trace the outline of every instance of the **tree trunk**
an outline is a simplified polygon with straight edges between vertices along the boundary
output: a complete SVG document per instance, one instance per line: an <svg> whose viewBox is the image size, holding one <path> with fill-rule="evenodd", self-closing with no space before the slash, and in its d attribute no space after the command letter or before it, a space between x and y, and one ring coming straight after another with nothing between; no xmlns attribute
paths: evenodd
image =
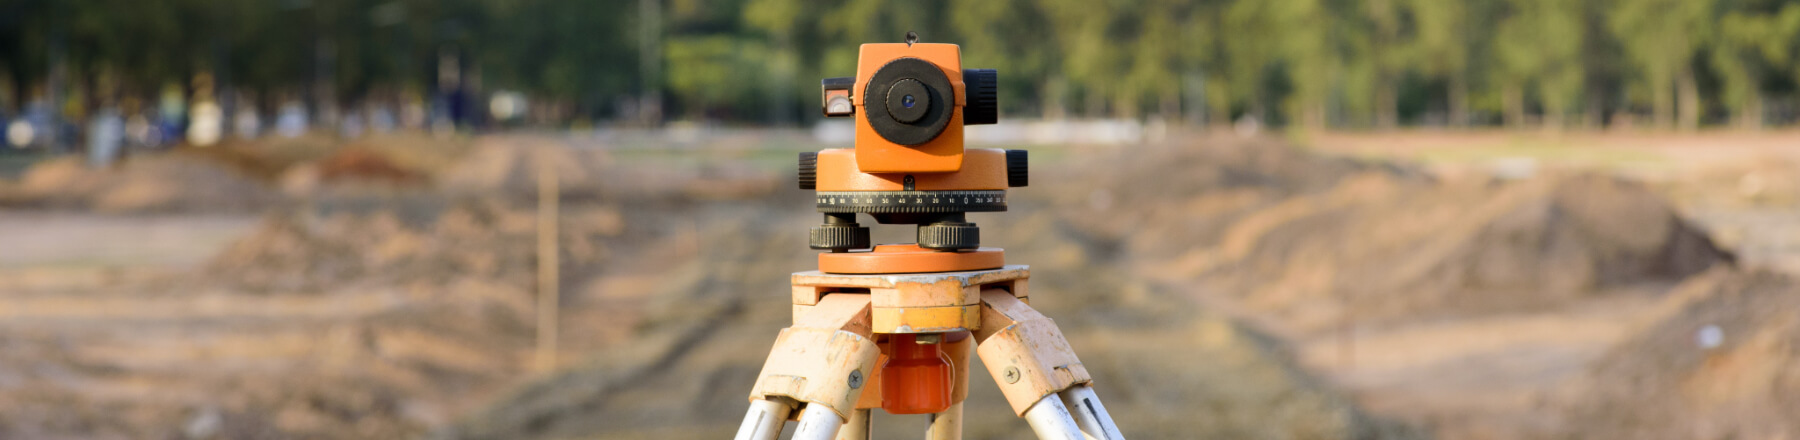
<svg viewBox="0 0 1800 440"><path fill-rule="evenodd" d="M776 126L786 127L792 125L792 118L795 112L793 106L793 92L792 85L797 78L795 73L798 69L795 65L796 54L787 35L781 35L776 38L775 58L772 66L776 79L769 91L770 95L768 122Z"/></svg>
<svg viewBox="0 0 1800 440"><path fill-rule="evenodd" d="M1565 127L1567 110L1559 106L1554 108L1546 107L1541 122L1541 127L1544 132L1551 133L1560 132Z"/></svg>
<svg viewBox="0 0 1800 440"><path fill-rule="evenodd" d="M1687 68L1683 68L1678 78L1679 104L1679 115L1680 129L1684 131L1692 131L1698 128L1701 110L1698 86L1693 71Z"/></svg>
<svg viewBox="0 0 1800 440"><path fill-rule="evenodd" d="M1593 88L1589 88L1586 97L1583 110L1583 125L1586 130L1601 130L1604 126L1604 103L1605 99L1603 93Z"/></svg>
<svg viewBox="0 0 1800 440"><path fill-rule="evenodd" d="M1227 128L1232 124L1232 116L1230 106L1213 106L1208 113L1208 124L1214 127Z"/></svg>
<svg viewBox="0 0 1800 440"><path fill-rule="evenodd" d="M1523 87L1517 84L1508 84L1503 86L1502 95L1502 103L1505 115L1505 119L1504 123L1507 127L1516 129L1522 127L1525 123L1525 109Z"/></svg>
<svg viewBox="0 0 1800 440"><path fill-rule="evenodd" d="M1112 117L1124 119L1135 119L1139 116L1140 108L1139 102L1135 96L1123 96L1112 99Z"/></svg>
<svg viewBox="0 0 1800 440"><path fill-rule="evenodd" d="M1044 120L1059 121L1065 119L1067 114L1065 89L1063 80L1057 76L1051 76L1042 84L1042 94L1043 98L1042 109Z"/></svg>
<svg viewBox="0 0 1800 440"><path fill-rule="evenodd" d="M659 126L662 121L661 78L662 62L662 6L660 0L640 0L638 5L639 19L639 73L642 84L639 124L651 127Z"/></svg>
<svg viewBox="0 0 1800 440"><path fill-rule="evenodd" d="M1188 125L1200 127L1207 123L1209 116L1209 111L1206 79L1203 72L1195 72L1184 75L1183 80L1181 110L1183 122Z"/></svg>
<svg viewBox="0 0 1800 440"><path fill-rule="evenodd" d="M1317 133L1324 132L1327 128L1326 113L1327 115L1326 105L1321 102L1314 102L1304 106L1302 112L1303 123L1308 132Z"/></svg>
<svg viewBox="0 0 1800 440"><path fill-rule="evenodd" d="M1375 124L1378 129L1385 130L1391 130L1395 128L1398 122L1397 99L1394 84L1389 75L1383 73L1377 81L1375 92Z"/></svg>
<svg viewBox="0 0 1800 440"><path fill-rule="evenodd" d="M1105 118L1105 113L1106 101L1103 94L1096 88L1090 88L1083 91L1084 108L1083 112L1083 116L1090 119L1099 118Z"/></svg>
<svg viewBox="0 0 1800 440"><path fill-rule="evenodd" d="M1734 125L1744 130L1756 131L1761 129L1763 125L1763 99L1759 90L1753 90L1747 94L1746 99L1742 106L1738 109L1734 117Z"/></svg>
<svg viewBox="0 0 1800 440"><path fill-rule="evenodd" d="M1179 124L1184 120L1182 117L1182 97L1180 91L1176 88L1171 87L1166 89L1160 94L1159 109L1160 117L1167 123L1172 125Z"/></svg>
<svg viewBox="0 0 1800 440"><path fill-rule="evenodd" d="M1470 124L1468 106L1468 87L1465 76L1462 72L1456 72L1449 76L1448 93L1448 124L1452 127L1465 127Z"/></svg>
<svg viewBox="0 0 1800 440"><path fill-rule="evenodd" d="M1652 101L1653 125L1658 129L1667 129L1673 126L1672 121L1674 102L1670 82L1660 81L1652 81Z"/></svg>

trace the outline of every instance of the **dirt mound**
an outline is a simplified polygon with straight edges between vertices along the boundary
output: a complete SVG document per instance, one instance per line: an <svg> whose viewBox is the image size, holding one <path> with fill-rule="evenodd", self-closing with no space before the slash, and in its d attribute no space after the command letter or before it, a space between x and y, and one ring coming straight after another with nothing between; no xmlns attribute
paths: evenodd
<svg viewBox="0 0 1800 440"><path fill-rule="evenodd" d="M527 208L514 208L493 200L463 202L411 224L391 209L365 213L341 212L320 217L285 213L271 214L255 232L235 242L207 265L210 279L249 291L307 291L347 283L404 284L416 281L473 278L530 285L535 266L536 214ZM560 231L564 264L585 267L602 263L609 255L609 239L620 235L625 225L617 208L604 205L571 206L561 214Z"/></svg>
<svg viewBox="0 0 1800 440"><path fill-rule="evenodd" d="M1421 186L1399 185L1381 176L1362 176L1326 193L1291 200L1245 217L1227 228L1222 244L1212 252L1190 254L1176 265L1235 292L1254 308L1286 311L1301 322L1327 318L1332 303L1346 304L1359 319L1376 320L1419 314L1480 314L1555 306L1570 299L1634 283L1676 281L1731 258L1640 185L1603 177L1580 176L1509 183L1480 183Z"/></svg>
<svg viewBox="0 0 1800 440"><path fill-rule="evenodd" d="M1055 201L1057 211L1127 213L1069 220L1077 229L1104 241L1116 241L1122 258L1135 259L1145 276L1175 284L1199 284L1206 291L1269 317L1282 328L1303 332L1320 330L1352 313L1361 324L1408 317L1470 315L1548 307L1618 287L1654 282L1671 283L1733 258L1641 184L1594 175L1549 175L1515 181L1481 178L1439 180L1405 168L1312 156L1285 145L1239 142L1194 147L1166 154L1132 153L1149 159L1122 158L1116 179L1059 186L1049 192L1089 196Z"/></svg>
<svg viewBox="0 0 1800 440"><path fill-rule="evenodd" d="M70 157L49 160L33 166L23 175L14 195L14 202L29 205L65 209L86 209L107 213L132 213L182 211L241 212L255 210L275 203L279 197L255 179L214 162L183 154L170 154L129 159L114 167L103 169L91 169L78 158Z"/></svg>
<svg viewBox="0 0 1800 440"><path fill-rule="evenodd" d="M401 168L385 156L365 149L345 149L318 162L320 178L327 182L346 181L369 181L401 185L420 184L424 177L414 172Z"/></svg>
<svg viewBox="0 0 1800 440"><path fill-rule="evenodd" d="M602 185L610 160L609 155L600 150L578 150L562 146L516 140L490 140L476 145L466 158L446 168L441 178L446 190L462 193L531 195L536 193L538 186L538 175L544 166L554 166L560 189L566 193L597 193L602 190Z"/></svg>
<svg viewBox="0 0 1800 440"><path fill-rule="evenodd" d="M1743 272L1719 270L1687 282L1672 299L1666 315L1625 340L1592 366L1582 400L1569 411L1568 438L1702 439L1780 439L1800 437L1800 420L1794 411L1800 407L1800 312L1800 281L1791 276L1761 271Z"/></svg>
<svg viewBox="0 0 1800 440"><path fill-rule="evenodd" d="M691 200L739 200L765 197L774 192L787 176L728 158L711 158L704 152L666 157L638 158L630 162L617 161L607 150L574 148L545 139L509 138L481 142L463 159L445 169L440 177L443 189L452 194L507 195L517 197L532 197L538 192L539 176L546 166L554 167L559 189L566 197L603 197L644 201ZM665 152L638 153L643 154L669 154Z"/></svg>

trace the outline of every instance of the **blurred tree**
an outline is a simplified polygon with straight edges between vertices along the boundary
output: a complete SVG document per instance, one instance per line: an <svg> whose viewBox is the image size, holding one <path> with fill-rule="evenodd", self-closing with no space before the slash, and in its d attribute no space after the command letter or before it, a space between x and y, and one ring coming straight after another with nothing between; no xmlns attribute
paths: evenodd
<svg viewBox="0 0 1800 440"><path fill-rule="evenodd" d="M1403 14L1406 10L1402 0L1367 0L1363 5L1368 27L1367 56L1371 69L1373 112L1375 127L1382 129L1391 129L1397 126L1399 119L1398 102L1398 83L1415 60L1408 56L1407 52L1416 42L1402 36Z"/></svg>
<svg viewBox="0 0 1800 440"><path fill-rule="evenodd" d="M994 0L972 2L966 1L950 2L948 14L962 48L964 60L973 67L990 67L1000 69L1002 112L1035 107L1045 119L1059 117L1064 113L1063 103L1048 99L1057 95L1060 84L1054 80L1062 59L1061 52L1053 39L1042 8L1033 0Z"/></svg>
<svg viewBox="0 0 1800 440"><path fill-rule="evenodd" d="M1327 106L1333 92L1344 86L1340 80L1345 73L1345 58L1347 48L1361 43L1366 44L1355 32L1360 30L1337 18L1355 16L1343 14L1351 11L1329 11L1325 0L1269 0L1274 28L1267 29L1280 35L1276 39L1292 92L1283 103L1284 112L1298 119L1300 126L1310 130L1326 129L1327 117ZM1360 97L1369 96L1369 92L1365 89L1349 91L1350 95Z"/></svg>
<svg viewBox="0 0 1800 440"><path fill-rule="evenodd" d="M1480 31L1468 28L1485 20L1469 20L1469 12L1465 5L1469 2L1434 0L1401 0L1405 11L1412 17L1413 33L1403 49L1401 59L1404 64L1415 68L1428 77L1442 78L1445 82L1445 93L1448 123L1453 126L1462 126L1469 123L1469 57L1474 34Z"/></svg>
<svg viewBox="0 0 1800 440"><path fill-rule="evenodd" d="M1227 60L1224 75L1225 90L1215 95L1241 103L1246 109L1246 113L1266 122L1271 120L1272 103L1276 98L1268 88L1265 79L1281 74L1280 61L1291 52L1284 42L1288 31L1296 29L1297 21L1292 13L1284 13L1294 8L1286 3L1303 0L1258 1L1253 0L1235 0L1225 11L1224 25L1221 30L1225 40L1223 58Z"/></svg>
<svg viewBox="0 0 1800 440"><path fill-rule="evenodd" d="M1508 126L1524 125L1527 112L1527 90L1535 84L1538 98L1544 108L1544 127L1561 128L1565 117L1572 112L1581 93L1582 84L1581 41L1582 37L1579 4L1560 0L1508 0L1508 12L1498 25L1494 42L1497 69L1492 72L1491 82L1499 87Z"/></svg>
<svg viewBox="0 0 1800 440"><path fill-rule="evenodd" d="M1757 3L1737 1L1733 5L1745 8L1721 8L1718 23L1719 35L1709 60L1722 82L1721 100L1732 111L1733 125L1743 128L1756 129L1762 127L1764 99L1761 83L1776 72L1777 66L1786 64L1795 36L1795 31L1800 29L1800 5Z"/></svg>
<svg viewBox="0 0 1800 440"><path fill-rule="evenodd" d="M1700 108L1698 86L1693 68L1693 59L1700 47L1711 40L1714 32L1711 12L1716 0L1617 0L1609 24L1641 72L1644 88L1649 92L1655 124L1660 127L1669 127L1674 115L1678 114L1681 128L1692 129L1698 125ZM1680 108L1676 108L1678 92Z"/></svg>
<svg viewBox="0 0 1800 440"><path fill-rule="evenodd" d="M1058 68L1062 78L1066 78L1082 96L1082 115L1095 118L1106 116L1108 101L1114 101L1113 114L1136 115L1135 103L1121 80L1130 67L1130 44L1117 36L1130 36L1129 23L1121 15L1127 5L1120 1L1054 0L1039 0L1051 28L1055 30L1050 41L1062 52L1062 62Z"/></svg>
<svg viewBox="0 0 1800 440"><path fill-rule="evenodd" d="M918 31L927 42L961 43L970 66L1001 69L1002 111L1060 118L1071 111L1089 117L1141 117L1221 122L1246 113L1268 124L1313 127L1398 127L1424 110L1427 122L1523 124L1534 118L1553 128L1582 113L1589 127L1600 126L1605 111L1648 114L1661 126L1697 127L1708 111L1721 111L1742 127L1794 122L1790 109L1800 104L1800 1L1778 0L1004 0L965 2L945 0L603 0L576 2L545 0L0 0L0 77L9 82L0 113L15 113L25 101L85 91L74 109L128 96L147 101L166 85L189 87L195 74L210 73L227 101L239 90L260 98L263 112L278 100L305 98L319 109L440 92L439 62L488 91L517 90L550 107L575 109L573 114L651 124L665 116L790 124L815 118L815 79L852 74L859 42L897 42L906 31Z"/></svg>

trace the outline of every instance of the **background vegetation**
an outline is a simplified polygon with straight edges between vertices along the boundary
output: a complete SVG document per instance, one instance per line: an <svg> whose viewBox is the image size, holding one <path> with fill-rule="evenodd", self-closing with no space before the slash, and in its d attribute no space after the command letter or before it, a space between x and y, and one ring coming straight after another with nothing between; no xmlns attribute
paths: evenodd
<svg viewBox="0 0 1800 440"><path fill-rule="evenodd" d="M998 0L977 1L635 0L568 1L534 0L0 0L0 112L10 113L47 90L87 91L54 94L68 107L86 108L178 87L193 95L195 74L210 73L216 86L269 108L282 99L301 99L312 108L435 93L444 63L458 64L480 91L520 90L561 122L572 119L653 124L676 118L793 125L815 117L817 78L851 74L859 43L897 41L906 30L917 30L927 42L958 42L970 66L1001 69L1004 111L1013 117L1165 118L1193 123L1224 122L1249 114L1276 125L1349 128L1468 124L1595 128L1611 124L1690 129L1705 125L1757 126L1794 123L1800 104L1800 3L1782 0Z"/></svg>

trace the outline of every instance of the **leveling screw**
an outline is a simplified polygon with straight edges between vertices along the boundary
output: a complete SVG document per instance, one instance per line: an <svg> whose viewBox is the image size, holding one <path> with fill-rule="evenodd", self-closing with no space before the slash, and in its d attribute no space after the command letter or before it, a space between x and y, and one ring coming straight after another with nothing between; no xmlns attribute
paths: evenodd
<svg viewBox="0 0 1800 440"><path fill-rule="evenodd" d="M849 375L848 380L848 384L851 389L859 389L863 384L863 376L860 370L853 370Z"/></svg>
<svg viewBox="0 0 1800 440"><path fill-rule="evenodd" d="M1017 367L1009 366L1004 370L1003 375L1004 380L1009 384L1016 383L1021 378L1021 374Z"/></svg>

